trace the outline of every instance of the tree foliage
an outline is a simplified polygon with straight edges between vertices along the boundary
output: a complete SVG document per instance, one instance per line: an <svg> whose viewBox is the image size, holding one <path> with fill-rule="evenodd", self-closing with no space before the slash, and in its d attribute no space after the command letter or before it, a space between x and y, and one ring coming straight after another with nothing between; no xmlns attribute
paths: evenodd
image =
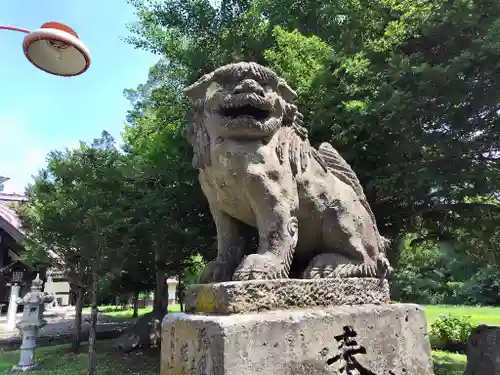
<svg viewBox="0 0 500 375"><path fill-rule="evenodd" d="M191 166L188 146L182 137L181 130L185 116L179 101L179 107L168 106L168 98L159 106L144 106L144 112L140 113L137 107L129 115L129 121L124 133L126 143L127 157L131 160L133 167L127 179L131 187L130 194L135 203L134 215L140 219L135 228L141 239L141 247L152 249L153 261L156 277L156 298L155 311L165 312L165 276L174 276L181 275L185 267L190 265L192 257L202 249L210 248L203 230L211 225L206 214L206 203L196 180L196 174ZM140 101L138 105L145 105Z"/></svg>
<svg viewBox="0 0 500 375"><path fill-rule="evenodd" d="M122 215L129 204L121 193L120 189L123 178L123 157L114 146L114 141L110 135L104 132L101 138L97 139L90 145L82 142L76 150L54 151L48 155L46 168L41 170L27 190L27 202L17 208L24 228L27 234L26 243L27 249L26 256L31 257L33 262L40 263L61 262L62 269L67 269L67 275L74 284L85 287L89 286L87 271L91 268L99 275L105 275L120 268L121 252L127 241L128 225L127 217Z"/></svg>
<svg viewBox="0 0 500 375"><path fill-rule="evenodd" d="M75 321L75 334L73 347L76 351L79 347L83 291L90 291L94 306L96 301L97 287L100 278L119 271L124 259L121 252L127 247L129 220L124 213L130 204L121 191L125 161L122 155L115 147L113 138L104 131L100 137L89 144L81 142L79 148L73 150L53 151L48 155L46 168L41 170L27 190L27 202L17 208L21 221L26 233L25 254L32 262L58 266L65 274L77 295L77 311ZM92 313L91 336L95 337L96 310ZM95 357L90 355L90 371L95 371Z"/></svg>
<svg viewBox="0 0 500 375"><path fill-rule="evenodd" d="M299 92L298 102L313 142L329 141L342 153L358 174L383 231L388 236L396 238L409 231L437 240L470 238L486 247L499 247L488 243L481 228L498 226L498 207L490 202L476 203L466 199L481 196L496 200L499 182L498 152L500 144L498 98L500 43L500 5L488 0L462 1L371 1L363 3L348 0L335 2L321 1L231 0L214 3L207 0L172 1L149 1L133 0L132 4L137 9L138 21L130 26L133 36L126 40L137 47L158 53L163 60L151 71L149 85L152 91L140 102L158 113L164 110L186 113L186 104L182 97L181 88L221 64L241 60L251 60L271 66L290 82ZM186 146L179 139L179 146L163 150L165 154L179 154L178 148ZM189 194L194 199L199 192L194 189ZM182 156L187 165L188 156Z"/></svg>

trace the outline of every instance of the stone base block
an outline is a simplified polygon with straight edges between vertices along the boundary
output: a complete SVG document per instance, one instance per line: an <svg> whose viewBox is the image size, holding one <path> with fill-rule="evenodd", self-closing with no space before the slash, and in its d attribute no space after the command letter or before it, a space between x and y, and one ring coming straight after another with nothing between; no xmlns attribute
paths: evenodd
<svg viewBox="0 0 500 375"><path fill-rule="evenodd" d="M186 313L213 313L225 315L229 314L255 312L293 308L327 307L331 306L371 304L388 304L390 300L389 285L387 281L374 278L324 278L320 279L291 279L261 280L193 285L186 290Z"/></svg>
<svg viewBox="0 0 500 375"><path fill-rule="evenodd" d="M466 352L467 356L467 367L464 375L500 375L500 327L492 327L484 325L480 325L474 329L469 338L467 344L467 348Z"/></svg>
<svg viewBox="0 0 500 375"><path fill-rule="evenodd" d="M275 311L224 316L204 315L195 315L180 313L166 315L163 321L162 330L161 375L233 375L337 375L341 374L376 375L433 375L430 344L427 334L425 314L417 305L403 304L378 306L371 305Z"/></svg>

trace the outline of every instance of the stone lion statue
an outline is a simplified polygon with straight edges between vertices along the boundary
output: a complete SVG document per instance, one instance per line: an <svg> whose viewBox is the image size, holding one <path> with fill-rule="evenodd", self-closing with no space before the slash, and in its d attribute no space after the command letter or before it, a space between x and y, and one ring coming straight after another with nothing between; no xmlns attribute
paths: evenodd
<svg viewBox="0 0 500 375"><path fill-rule="evenodd" d="M210 262L202 274L200 282L205 283L257 279L347 277L385 277L392 271L384 252L389 242L379 234L375 220L357 176L347 163L329 143L322 143L317 150L310 145L301 114L292 102L297 95L277 74L268 68L252 62L241 62L224 66L202 77L195 83L185 89L185 93L194 103L193 119L186 129L186 136L194 150L193 164L199 171L199 181L206 197L216 226L218 251L216 259ZM244 224L256 228L259 235L259 245L256 253L246 254Z"/></svg>

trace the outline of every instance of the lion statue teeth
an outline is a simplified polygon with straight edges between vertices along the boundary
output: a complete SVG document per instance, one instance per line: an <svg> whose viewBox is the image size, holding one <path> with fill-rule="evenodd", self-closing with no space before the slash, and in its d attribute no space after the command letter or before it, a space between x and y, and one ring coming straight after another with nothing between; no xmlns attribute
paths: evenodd
<svg viewBox="0 0 500 375"><path fill-rule="evenodd" d="M200 279L201 283L259 279L347 277L386 277L392 270L384 252L389 242L379 234L375 219L356 175L347 163L329 143L323 143L316 149L310 145L307 131L303 125L303 117L293 103L296 94L273 70L252 62L241 62L224 66L202 77L195 83L185 89L185 93L194 103L193 120L185 129L185 134L194 149L193 166L199 170L199 181L206 197L216 226L218 251L216 259L208 263ZM255 253L245 254L247 238L244 226L257 228L259 236L259 246Z"/></svg>

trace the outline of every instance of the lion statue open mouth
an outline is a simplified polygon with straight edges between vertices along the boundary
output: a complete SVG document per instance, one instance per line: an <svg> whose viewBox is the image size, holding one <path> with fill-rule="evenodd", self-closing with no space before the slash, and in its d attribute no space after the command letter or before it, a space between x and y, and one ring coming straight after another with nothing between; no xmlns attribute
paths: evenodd
<svg viewBox="0 0 500 375"><path fill-rule="evenodd" d="M208 200L217 231L218 254L216 259L208 264L199 282L206 283L252 279L342 277L385 277L392 271L384 252L388 242L380 235L373 215L357 177L348 164L329 143L322 143L317 150L310 145L302 116L293 102L296 94L274 71L255 63L241 62L224 66L200 78L197 82L185 89L185 94L194 101L193 121L186 127L186 136L194 148L193 166L199 170L199 180L204 193ZM245 226L257 228L259 235L259 246L254 254L245 254L247 240Z"/></svg>

